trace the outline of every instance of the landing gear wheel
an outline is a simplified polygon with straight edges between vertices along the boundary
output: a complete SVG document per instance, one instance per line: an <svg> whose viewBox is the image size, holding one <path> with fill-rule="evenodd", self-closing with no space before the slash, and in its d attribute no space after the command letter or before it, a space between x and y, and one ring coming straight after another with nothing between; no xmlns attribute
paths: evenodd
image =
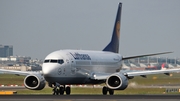
<svg viewBox="0 0 180 101"><path fill-rule="evenodd" d="M114 90L110 89L109 88L109 93L110 95L114 95Z"/></svg>
<svg viewBox="0 0 180 101"><path fill-rule="evenodd" d="M58 95L59 94L59 90L56 88L54 88L53 91L53 95Z"/></svg>
<svg viewBox="0 0 180 101"><path fill-rule="evenodd" d="M57 88L55 92L57 96L58 94L59 96L59 90Z"/></svg>
<svg viewBox="0 0 180 101"><path fill-rule="evenodd" d="M66 87L66 95L70 95L71 91L71 89L68 85L68 87Z"/></svg>
<svg viewBox="0 0 180 101"><path fill-rule="evenodd" d="M61 96L62 95L64 94L64 87L60 87L59 91Z"/></svg>
<svg viewBox="0 0 180 101"><path fill-rule="evenodd" d="M102 90L103 95L107 95L108 88L104 86Z"/></svg>
<svg viewBox="0 0 180 101"><path fill-rule="evenodd" d="M53 95L57 94L56 93L56 88L54 88L53 91Z"/></svg>

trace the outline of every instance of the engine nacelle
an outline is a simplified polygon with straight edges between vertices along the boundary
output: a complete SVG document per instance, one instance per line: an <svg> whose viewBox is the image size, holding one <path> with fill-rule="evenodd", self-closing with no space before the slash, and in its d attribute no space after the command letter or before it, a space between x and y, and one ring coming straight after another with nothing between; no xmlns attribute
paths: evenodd
<svg viewBox="0 0 180 101"><path fill-rule="evenodd" d="M111 75L107 78L106 83L107 87L114 90L123 90L127 88L128 84L128 78L122 74L120 73L116 73Z"/></svg>
<svg viewBox="0 0 180 101"><path fill-rule="evenodd" d="M26 76L24 80L24 84L27 89L34 90L42 90L45 86L45 81L44 77L39 74L35 75L30 75Z"/></svg>

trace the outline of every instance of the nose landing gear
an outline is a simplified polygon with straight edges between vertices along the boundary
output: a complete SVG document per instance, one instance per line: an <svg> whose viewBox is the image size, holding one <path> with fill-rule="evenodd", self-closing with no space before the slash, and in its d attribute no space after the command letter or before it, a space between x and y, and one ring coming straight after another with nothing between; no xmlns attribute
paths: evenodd
<svg viewBox="0 0 180 101"><path fill-rule="evenodd" d="M65 85L61 86L56 84L56 85L53 90L53 95L60 95L58 94L63 95L64 95L64 92L66 92L66 95L70 95L71 91L71 89L68 85L67 88Z"/></svg>

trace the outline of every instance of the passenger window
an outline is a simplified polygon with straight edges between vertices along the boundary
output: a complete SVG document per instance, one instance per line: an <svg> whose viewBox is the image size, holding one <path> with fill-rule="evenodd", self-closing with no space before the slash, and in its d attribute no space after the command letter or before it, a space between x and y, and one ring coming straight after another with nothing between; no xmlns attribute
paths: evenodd
<svg viewBox="0 0 180 101"><path fill-rule="evenodd" d="M65 62L61 59L59 60L58 61L59 64L63 64Z"/></svg>
<svg viewBox="0 0 180 101"><path fill-rule="evenodd" d="M48 63L49 61L50 60L45 60L44 63Z"/></svg>

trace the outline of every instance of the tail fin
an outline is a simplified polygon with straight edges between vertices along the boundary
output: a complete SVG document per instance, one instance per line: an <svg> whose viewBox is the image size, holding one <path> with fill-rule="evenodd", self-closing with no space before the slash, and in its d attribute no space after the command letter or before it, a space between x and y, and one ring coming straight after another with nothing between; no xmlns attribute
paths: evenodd
<svg viewBox="0 0 180 101"><path fill-rule="evenodd" d="M119 3L118 9L115 22L114 26L113 33L111 41L103 50L104 51L108 51L116 53L120 52L119 51L119 43L120 29L120 21L121 17L120 19L121 15L122 3Z"/></svg>
<svg viewBox="0 0 180 101"><path fill-rule="evenodd" d="M161 70L166 70L165 65L165 64L164 62L161 66Z"/></svg>

